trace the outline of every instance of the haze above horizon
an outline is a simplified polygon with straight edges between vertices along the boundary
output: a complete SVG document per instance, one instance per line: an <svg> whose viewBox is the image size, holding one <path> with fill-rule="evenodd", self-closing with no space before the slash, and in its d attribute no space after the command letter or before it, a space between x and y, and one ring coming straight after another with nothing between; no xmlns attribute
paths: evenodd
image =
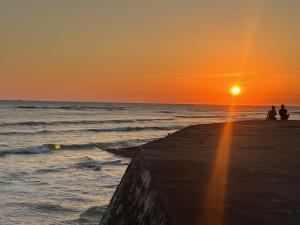
<svg viewBox="0 0 300 225"><path fill-rule="evenodd" d="M219 104L229 104L233 98L229 89L234 85L240 85L242 93L235 97L236 104L248 105L281 104L300 105L300 69L298 61L300 57L300 27L297 23L300 19L300 1L288 0L250 0L188 1L172 0L144 2L134 0L124 1L113 1L47 0L43 1L35 0L12 0L0 2L0 60L0 99L19 99L72 101L186 103Z"/></svg>

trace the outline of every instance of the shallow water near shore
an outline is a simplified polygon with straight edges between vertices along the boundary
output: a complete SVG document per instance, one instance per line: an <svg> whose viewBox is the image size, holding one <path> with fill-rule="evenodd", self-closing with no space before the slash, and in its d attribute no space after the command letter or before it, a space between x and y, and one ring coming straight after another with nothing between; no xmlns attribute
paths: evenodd
<svg viewBox="0 0 300 225"><path fill-rule="evenodd" d="M135 104L43 102L1 101L0 107L0 224L98 224L102 215L131 159L125 158L108 153L106 149L133 147L165 136L188 125L210 123L223 122L227 120L227 106L189 105ZM264 119L269 107L240 106L235 108L231 116L235 120ZM289 107L291 119L300 120L300 107ZM58 144L59 148L55 150L55 144Z"/></svg>

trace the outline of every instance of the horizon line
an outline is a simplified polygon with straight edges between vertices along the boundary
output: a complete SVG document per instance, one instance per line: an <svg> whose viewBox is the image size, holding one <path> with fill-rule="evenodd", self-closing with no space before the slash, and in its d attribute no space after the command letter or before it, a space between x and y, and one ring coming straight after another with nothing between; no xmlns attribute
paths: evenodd
<svg viewBox="0 0 300 225"><path fill-rule="evenodd" d="M108 104L144 104L163 105L197 105L216 106L230 106L230 104L220 104L200 103L184 103L164 102L136 102L118 101L114 102L110 101L93 101L83 100L85 101L77 100L42 100L24 99L0 99L0 103L5 101L10 102L34 102L55 103L53 102L62 103L81 103ZM272 104L267 105L268 104L256 104L258 105L252 104L236 104L236 106L244 106L261 107L265 106L266 107L272 105ZM300 105L295 105L291 104L290 107L300 107ZM276 106L276 104L273 104L274 105Z"/></svg>

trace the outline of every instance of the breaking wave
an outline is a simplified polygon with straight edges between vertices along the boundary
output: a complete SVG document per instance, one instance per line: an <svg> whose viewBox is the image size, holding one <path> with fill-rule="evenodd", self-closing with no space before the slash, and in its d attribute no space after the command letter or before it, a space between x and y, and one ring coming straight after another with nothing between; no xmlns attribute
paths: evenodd
<svg viewBox="0 0 300 225"><path fill-rule="evenodd" d="M192 118L190 119L196 118L194 119L198 118L201 119L201 118L205 119L212 118L222 118L226 116L216 115L211 115L213 116L205 115L201 116L201 115L190 116L182 115L178 115L180 116L176 116L176 118Z"/></svg>
<svg viewBox="0 0 300 225"><path fill-rule="evenodd" d="M82 133L89 132L116 132L129 132L150 131L171 131L178 130L183 128L183 126L168 126L164 127L156 126L150 126L146 127L127 127L107 128L97 128L83 129L75 130L77 129L57 131L46 130L36 131L30 132L32 131L26 132L20 131L4 132L0 132L0 136L11 135L27 135L48 134L56 134L71 133L78 132Z"/></svg>
<svg viewBox="0 0 300 225"><path fill-rule="evenodd" d="M170 118L154 118L152 119L127 119L121 120L123 119L109 120L93 120L73 121L51 121L47 122L41 121L29 121L13 123L0 123L0 126L38 126L57 125L89 125L106 124L117 123L115 124L124 123L142 122L146 122L165 121L170 121L174 119Z"/></svg>
<svg viewBox="0 0 300 225"><path fill-rule="evenodd" d="M24 148L9 150L4 150L0 151L0 156L13 155L20 155L33 154L37 154L46 153L52 150L50 145L42 145L40 146ZM53 147L52 147L54 151L54 147L52 144Z"/></svg>
<svg viewBox="0 0 300 225"><path fill-rule="evenodd" d="M1 150L0 152L0 156L15 155L25 155L40 154L65 150L90 150L94 148L104 150L114 149L118 149L132 147L146 143L154 140L156 139L134 139L130 140L127 140L114 142L94 143L77 144L61 145L59 150L56 150L54 144L43 144L45 145L31 147L15 149L7 150Z"/></svg>
<svg viewBox="0 0 300 225"><path fill-rule="evenodd" d="M115 106L109 105L111 106L104 106L98 105L100 106L82 105L76 105L64 106L46 105L35 105L37 106L29 105L18 105L20 106L16 106L16 108L21 109L48 109L46 110L53 109L72 110L106 110L110 111L121 110L126 110L127 108L128 107L119 106Z"/></svg>
<svg viewBox="0 0 300 225"><path fill-rule="evenodd" d="M88 129L84 131L97 132L127 132L144 131L150 131L154 130L159 131L159 130L164 131L177 130L183 128L182 126L178 126L164 127L151 126L149 127L127 127L107 129L96 129L98 128L92 129Z"/></svg>

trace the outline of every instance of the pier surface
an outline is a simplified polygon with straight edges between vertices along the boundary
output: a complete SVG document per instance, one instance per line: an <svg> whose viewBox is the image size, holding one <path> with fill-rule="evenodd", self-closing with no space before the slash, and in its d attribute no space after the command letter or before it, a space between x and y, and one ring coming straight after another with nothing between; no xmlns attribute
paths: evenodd
<svg viewBox="0 0 300 225"><path fill-rule="evenodd" d="M100 224L104 225L216 225L300 225L300 121L243 121L245 122L226 123L191 126L161 139L141 146L133 158L103 217Z"/></svg>

